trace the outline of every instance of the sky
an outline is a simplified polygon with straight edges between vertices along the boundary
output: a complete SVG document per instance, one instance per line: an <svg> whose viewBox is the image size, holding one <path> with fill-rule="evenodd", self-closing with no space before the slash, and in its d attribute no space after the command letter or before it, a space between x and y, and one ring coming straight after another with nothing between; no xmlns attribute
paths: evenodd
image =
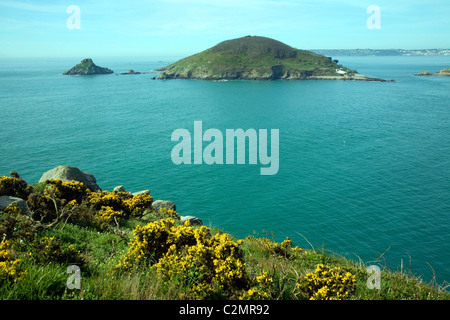
<svg viewBox="0 0 450 320"><path fill-rule="evenodd" d="M450 48L450 0L444 0L268 0L69 0L0 0L0 57L42 57L127 56L182 57L202 51L222 41L249 35L264 36L278 40L298 49L355 49L359 48L380 49L407 49ZM375 5L378 11L367 10Z"/></svg>

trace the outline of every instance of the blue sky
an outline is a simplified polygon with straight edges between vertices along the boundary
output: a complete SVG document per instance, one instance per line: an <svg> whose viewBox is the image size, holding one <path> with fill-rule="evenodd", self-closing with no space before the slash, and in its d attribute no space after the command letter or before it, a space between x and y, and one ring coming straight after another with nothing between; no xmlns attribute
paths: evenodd
<svg viewBox="0 0 450 320"><path fill-rule="evenodd" d="M450 0L430 0L426 1L406 0L256 0L117 0L113 1L99 0L41 0L37 1L17 0L0 0L0 57L57 57L102 56L162 56L181 57L204 50L222 41L249 35L257 35L273 38L300 49L369 48L376 49L391 48L412 49L435 48L450 48ZM366 12L370 4L380 7L381 29L368 29L366 21L372 15ZM71 14L66 12L70 4L80 7L80 29L69 29L66 23Z"/></svg>

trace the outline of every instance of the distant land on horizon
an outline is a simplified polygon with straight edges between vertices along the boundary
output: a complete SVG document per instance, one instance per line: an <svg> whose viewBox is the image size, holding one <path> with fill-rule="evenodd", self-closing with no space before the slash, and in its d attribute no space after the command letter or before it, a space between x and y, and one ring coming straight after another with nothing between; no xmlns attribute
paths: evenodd
<svg viewBox="0 0 450 320"><path fill-rule="evenodd" d="M327 56L391 56L445 56L450 55L450 49L413 49L409 50L405 49L312 49L309 51L319 54Z"/></svg>

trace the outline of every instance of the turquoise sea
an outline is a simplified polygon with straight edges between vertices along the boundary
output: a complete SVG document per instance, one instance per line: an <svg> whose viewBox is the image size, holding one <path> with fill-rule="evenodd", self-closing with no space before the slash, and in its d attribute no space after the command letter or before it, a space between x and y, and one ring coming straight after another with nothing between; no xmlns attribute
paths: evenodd
<svg viewBox="0 0 450 320"><path fill-rule="evenodd" d="M395 83L322 81L232 81L220 82L181 80L151 80L152 74L133 75L63 76L62 72L85 59L0 59L0 176L15 170L30 184L36 183L44 172L61 164L75 166L94 174L102 190L111 190L118 185L124 185L127 191L150 189L153 198L175 201L179 214L199 216L206 225L218 226L238 237L255 234L281 241L287 236L302 248L324 248L349 258L391 269L411 272L430 282L434 273L439 284L450 279L450 77L414 77L415 73L426 71L435 72L450 66L450 56L432 57L333 57L346 66L371 76L396 80ZM170 140L173 130L184 128L193 133L194 121L202 121L204 129L279 129L279 172L272 176L260 175L260 165L174 165L170 152L176 143ZM166 58L110 58L92 57L97 65L110 68L118 73L130 70L147 72L177 60Z"/></svg>

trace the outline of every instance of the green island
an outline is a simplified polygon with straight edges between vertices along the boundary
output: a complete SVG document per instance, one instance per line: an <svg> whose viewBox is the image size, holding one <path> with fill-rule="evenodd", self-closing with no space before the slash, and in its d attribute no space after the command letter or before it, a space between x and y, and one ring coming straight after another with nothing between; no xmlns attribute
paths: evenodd
<svg viewBox="0 0 450 320"><path fill-rule="evenodd" d="M449 68L445 68L441 70L440 71L435 73L431 73L428 71L422 72L414 75L417 76L450 76L450 66Z"/></svg>
<svg viewBox="0 0 450 320"><path fill-rule="evenodd" d="M43 174L38 183L29 185L16 171L0 178L0 299L11 300L176 300L205 299L228 300L418 300L442 300L450 298L444 287L432 282L426 283L407 271L392 271L385 267L380 272L379 288L369 288L367 265L360 261L356 262L324 249L298 247L288 238L278 243L269 235L250 235L244 239L239 239L217 227L203 225L200 219L178 215L174 204L169 201L154 200L148 190L135 193L127 192L122 185L111 191L104 191L97 186L95 177L74 167L60 166ZM78 282L70 270L80 270Z"/></svg>
<svg viewBox="0 0 450 320"><path fill-rule="evenodd" d="M330 80L385 81L389 81L359 74L354 70L344 67L336 60L309 51L296 49L279 41L265 37L255 36L248 36L224 41L206 50L180 60L157 70L161 72L159 79L186 79L209 80Z"/></svg>
<svg viewBox="0 0 450 320"><path fill-rule="evenodd" d="M66 70L63 74L64 75L87 75L108 74L112 74L113 72L114 71L107 68L100 67L95 64L91 58L86 58L81 61L81 62L70 69Z"/></svg>

